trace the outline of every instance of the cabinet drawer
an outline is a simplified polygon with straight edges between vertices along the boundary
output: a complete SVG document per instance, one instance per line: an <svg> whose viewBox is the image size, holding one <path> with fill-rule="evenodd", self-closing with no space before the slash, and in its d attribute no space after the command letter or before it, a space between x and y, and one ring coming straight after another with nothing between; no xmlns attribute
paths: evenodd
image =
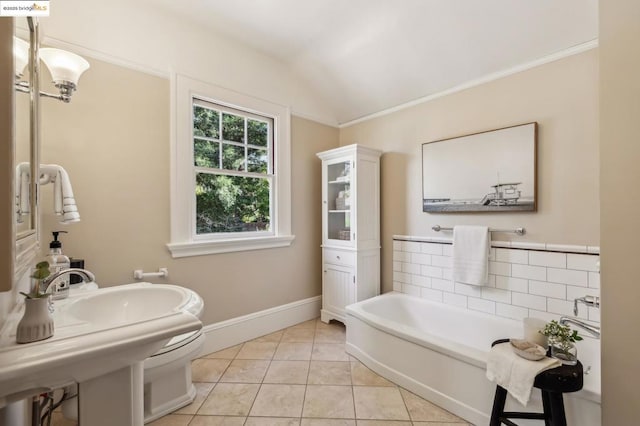
<svg viewBox="0 0 640 426"><path fill-rule="evenodd" d="M355 253L347 251L336 250L330 249L324 249L324 262L337 265L351 266L355 266Z"/></svg>

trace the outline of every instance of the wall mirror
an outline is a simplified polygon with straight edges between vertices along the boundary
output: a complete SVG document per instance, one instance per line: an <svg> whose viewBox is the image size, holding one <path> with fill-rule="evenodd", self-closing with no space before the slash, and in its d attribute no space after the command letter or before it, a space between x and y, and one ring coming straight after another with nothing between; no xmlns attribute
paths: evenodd
<svg viewBox="0 0 640 426"><path fill-rule="evenodd" d="M14 213L16 250L15 271L16 279L23 275L31 264L37 253L38 233L38 183L36 178L39 174L39 89L38 66L39 31L37 18L27 17L26 19L14 18L13 52L15 81L14 104L14 130L15 204Z"/></svg>
<svg viewBox="0 0 640 426"><path fill-rule="evenodd" d="M537 123L534 122L495 130L425 143L422 146L423 212L454 212L535 211L537 206L536 162L537 140Z"/></svg>

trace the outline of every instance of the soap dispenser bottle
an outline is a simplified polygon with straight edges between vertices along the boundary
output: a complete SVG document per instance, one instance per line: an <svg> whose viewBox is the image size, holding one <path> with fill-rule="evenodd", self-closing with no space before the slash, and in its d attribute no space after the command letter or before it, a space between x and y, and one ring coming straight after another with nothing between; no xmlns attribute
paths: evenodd
<svg viewBox="0 0 640 426"><path fill-rule="evenodd" d="M65 231L55 231L52 233L54 238L49 245L50 250L45 260L49 263L49 267L51 275L70 268L70 259L62 253L62 244L58 239L59 233L68 233ZM69 280L69 274L64 274L58 278L52 283L53 287L50 292L55 296L68 292L70 283Z"/></svg>

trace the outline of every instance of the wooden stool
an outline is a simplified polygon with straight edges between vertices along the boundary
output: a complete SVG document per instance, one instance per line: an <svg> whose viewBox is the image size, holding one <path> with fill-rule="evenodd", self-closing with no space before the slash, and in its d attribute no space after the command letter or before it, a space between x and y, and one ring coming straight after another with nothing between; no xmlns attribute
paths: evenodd
<svg viewBox="0 0 640 426"><path fill-rule="evenodd" d="M507 395L507 390L497 384L489 426L499 426L503 424L510 426L519 426L508 419L535 419L544 420L546 426L567 426L563 398L563 394L581 390L583 386L583 368L579 360L575 366L564 365L539 373L535 378L534 387L541 390L543 409L543 413L519 412L505 412L504 408ZM492 346L509 341L509 339L501 339L494 342Z"/></svg>

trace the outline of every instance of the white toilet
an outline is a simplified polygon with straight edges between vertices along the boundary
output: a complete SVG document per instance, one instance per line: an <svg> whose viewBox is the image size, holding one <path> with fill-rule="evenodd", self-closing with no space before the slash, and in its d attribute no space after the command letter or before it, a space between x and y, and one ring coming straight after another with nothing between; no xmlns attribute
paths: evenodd
<svg viewBox="0 0 640 426"><path fill-rule="evenodd" d="M189 404L195 399L196 391L191 379L191 361L198 356L203 345L205 337L200 329L173 338L161 349L144 361L144 421L147 423ZM200 318L204 308L204 303L201 297L195 292L188 290L192 293L189 299L180 309ZM77 401L73 399L62 404L63 415L70 419L77 420ZM77 393L76 389L69 392Z"/></svg>

